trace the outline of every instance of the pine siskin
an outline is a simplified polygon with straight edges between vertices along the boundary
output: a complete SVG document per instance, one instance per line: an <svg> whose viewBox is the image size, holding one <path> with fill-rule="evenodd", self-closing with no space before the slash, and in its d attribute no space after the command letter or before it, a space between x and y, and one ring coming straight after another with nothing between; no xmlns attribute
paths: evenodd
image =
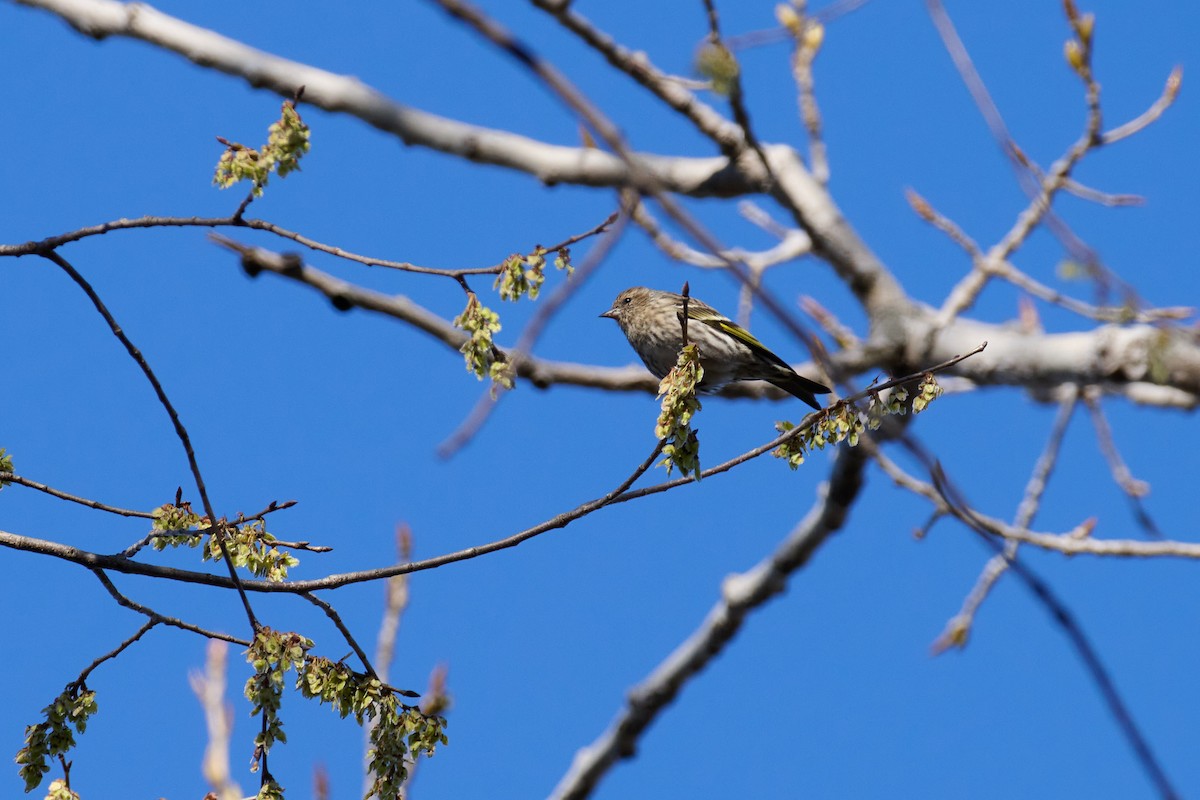
<svg viewBox="0 0 1200 800"><path fill-rule="evenodd" d="M813 395L829 393L831 389L800 375L747 331L703 302L688 297L688 338L699 345L700 361L704 374L699 387L702 391L716 391L729 382L745 380L765 380L817 409L822 408ZM680 318L683 305L683 295L640 287L632 287L619 294L611 308L600 316L616 320L629 342L651 373L661 380L675 364L683 343Z"/></svg>

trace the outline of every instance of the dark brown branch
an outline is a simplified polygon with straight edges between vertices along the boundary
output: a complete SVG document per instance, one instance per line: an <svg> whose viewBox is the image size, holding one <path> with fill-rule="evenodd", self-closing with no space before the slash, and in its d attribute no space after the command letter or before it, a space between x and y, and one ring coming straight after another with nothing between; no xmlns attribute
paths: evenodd
<svg viewBox="0 0 1200 800"><path fill-rule="evenodd" d="M115 507L93 500L73 495L46 485L12 473L0 471L0 483L11 483L24 486L50 495L57 498L107 512L127 517L136 517L148 519L154 519L154 513Z"/></svg>
<svg viewBox="0 0 1200 800"><path fill-rule="evenodd" d="M94 289L70 263L54 250L38 252L41 256L59 266L84 292L104 319L112 332L144 374L169 417L183 447L198 491L209 520L216 520L217 516L206 489L189 435L161 383L141 352L124 332ZM228 568L231 581L236 586L245 611L253 630L257 631L259 625L226 547L223 536L218 536L217 540Z"/></svg>
<svg viewBox="0 0 1200 800"><path fill-rule="evenodd" d="M145 616L153 623L176 627L215 640L221 640L247 647L251 644L249 640L240 639L231 635L205 629L185 622L180 619L163 615L130 599L118 590L103 569L91 568L93 573L118 604ZM231 584L225 583L226 588Z"/></svg>
<svg viewBox="0 0 1200 800"><path fill-rule="evenodd" d="M1138 760L1147 773L1159 794L1165 800L1177 800L1180 796L1173 786L1136 722L1097 651L1070 610L1042 579L1015 556L1009 562L1010 568L1034 595L1063 631L1083 662L1085 667ZM979 535L988 546L1000 553L1003 546L984 525L979 524L972 509L935 461L930 466L932 478L944 501L958 519Z"/></svg>
<svg viewBox="0 0 1200 800"><path fill-rule="evenodd" d="M331 604L324 601L311 592L298 592L300 596L322 609L334 624L358 657L367 675L377 677L376 673L367 655Z"/></svg>
<svg viewBox="0 0 1200 800"><path fill-rule="evenodd" d="M515 546L529 539L552 530L563 528L578 519L606 506L664 492L693 482L693 478L681 478L638 490L629 489L650 467L660 453L664 443L660 439L651 453L618 487L606 494L534 526L500 540L420 561L374 569L333 575L305 581L284 581L242 580L239 585L250 591L291 593L330 589L431 569L485 555ZM214 575L137 562L122 555L106 556L61 544L0 531L0 545L57 557L95 569L102 569L228 588L234 585L228 580ZM815 413L809 415L800 425L768 442L701 473L702 477L720 474L774 449L811 427L822 415ZM919 380L927 373L945 370L981 351L985 344L973 350L923 371L875 385L840 402L844 404L853 403L891 387ZM1165 542L1145 544L1170 544L1172 548L1152 552L1159 555L1192 555L1182 543Z"/></svg>
<svg viewBox="0 0 1200 800"><path fill-rule="evenodd" d="M146 633L158 624L157 620L149 619L136 632L111 651L99 657L83 670L73 684L80 687L85 686L87 677L99 666L106 661L114 658L142 637Z"/></svg>

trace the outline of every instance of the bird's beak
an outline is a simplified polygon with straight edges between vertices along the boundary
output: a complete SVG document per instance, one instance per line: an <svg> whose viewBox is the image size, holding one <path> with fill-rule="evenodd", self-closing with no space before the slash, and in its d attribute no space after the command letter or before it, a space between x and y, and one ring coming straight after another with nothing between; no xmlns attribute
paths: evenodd
<svg viewBox="0 0 1200 800"><path fill-rule="evenodd" d="M599 315L600 318L607 318L616 319L616 314L615 309L609 309L609 310Z"/></svg>

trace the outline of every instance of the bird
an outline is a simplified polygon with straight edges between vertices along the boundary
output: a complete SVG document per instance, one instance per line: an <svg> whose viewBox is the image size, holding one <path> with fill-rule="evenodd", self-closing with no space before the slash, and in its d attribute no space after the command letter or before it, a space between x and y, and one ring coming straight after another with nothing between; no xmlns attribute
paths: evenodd
<svg viewBox="0 0 1200 800"><path fill-rule="evenodd" d="M700 363L704 373L698 390L713 393L732 381L764 380L791 394L817 410L822 409L814 395L830 393L828 387L797 374L789 365L746 330L704 302L689 297L687 302L688 340L699 345ZM602 317L615 320L649 371L661 380L675 364L683 343L680 317L684 304L684 295L637 286L622 291Z"/></svg>

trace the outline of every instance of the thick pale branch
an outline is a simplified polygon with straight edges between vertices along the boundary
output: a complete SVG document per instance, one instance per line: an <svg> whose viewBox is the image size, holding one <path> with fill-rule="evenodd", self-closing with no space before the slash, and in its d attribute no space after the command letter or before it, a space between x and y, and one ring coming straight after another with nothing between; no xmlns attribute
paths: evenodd
<svg viewBox="0 0 1200 800"><path fill-rule="evenodd" d="M214 237L217 242L237 252L250 272L270 272L309 286L327 297L339 309L359 308L399 319L457 350L467 341L467 335L449 322L402 295L384 294L349 283L303 263L298 257L243 245L223 237ZM532 356L501 351L506 358L511 358L518 375L541 389L556 384L584 386L615 391L635 391L656 394L660 382L642 367L604 367L539 359ZM722 390L722 396L780 400L791 396L759 381L731 385ZM862 350L840 354L835 359L837 369L853 371L872 368Z"/></svg>
<svg viewBox="0 0 1200 800"><path fill-rule="evenodd" d="M693 158L620 153L615 155L590 147L562 147L499 130L470 125L399 104L359 80L272 55L158 11L144 4L127 4L110 0L15 0L56 14L81 32L92 37L123 36L139 39L179 54L200 65L233 75L289 98L304 85L304 102L329 111L350 114L409 143L470 160L523 171L549 184L619 187L652 185L656 191L693 196L733 196L770 191L814 239L814 252L828 260L872 312L906 301L897 283L844 219L824 187L810 176L793 148L781 145L763 145L767 170L758 154L747 150L733 163L727 157Z"/></svg>
<svg viewBox="0 0 1200 800"><path fill-rule="evenodd" d="M1091 331L1056 334L1023 331L1010 327L960 318L938 333L929 347L924 347L934 315L928 308L914 307L911 315L898 315L891 321L901 327L895 338L909 345L902 357L908 365L947 360L985 340L990 343L986 355L957 364L950 374L966 377L978 384L1019 386L1035 390L1050 390L1064 383L1096 384L1147 405L1193 408L1200 403L1200 341L1190 333L1147 325L1103 326ZM307 265L297 257L245 246L223 238L217 240L239 253L251 269L272 272L315 288L341 309L356 307L398 318L458 350L466 340L466 334L443 319L401 295L386 295L351 284ZM609 368L543 360L525 356L512 359L518 375L541 388L560 383L621 391L657 392L659 382L639 367ZM833 355L834 367L844 374L889 368L892 346L889 339L882 344L847 350ZM782 398L786 395L753 382L729 386L721 394L732 397Z"/></svg>
<svg viewBox="0 0 1200 800"><path fill-rule="evenodd" d="M1168 329L1150 325L1105 325L1089 331L1065 333L1026 332L1010 327L960 318L938 334L928 349L921 346L926 340L922 327L930 320L926 315L915 322L906 338L911 350L905 357L911 363L944 359L983 339L990 343L986 356L958 364L953 373L983 384L1017 385L1033 390L1053 388L1066 383L1101 385L1105 390L1123 393L1133 401L1153 405L1194 409L1200 402L1200 341L1194 334L1182 329Z"/></svg>
<svg viewBox="0 0 1200 800"><path fill-rule="evenodd" d="M547 184L566 183L594 186L623 186L635 183L633 171L623 159L595 148L558 146L504 131L462 123L395 102L362 81L267 53L161 12L146 4L99 0L15 0L21 4L41 8L58 15L79 32L100 40L113 35L135 38L176 53L204 67L224 72L290 99L302 85L304 103L330 111L350 114L381 130L396 135L407 144L422 146L469 160L511 168L534 175ZM734 195L764 190L764 175L749 159L745 169L732 169L724 157L690 158L638 155L639 167L649 172L664 190L697 196Z"/></svg>

